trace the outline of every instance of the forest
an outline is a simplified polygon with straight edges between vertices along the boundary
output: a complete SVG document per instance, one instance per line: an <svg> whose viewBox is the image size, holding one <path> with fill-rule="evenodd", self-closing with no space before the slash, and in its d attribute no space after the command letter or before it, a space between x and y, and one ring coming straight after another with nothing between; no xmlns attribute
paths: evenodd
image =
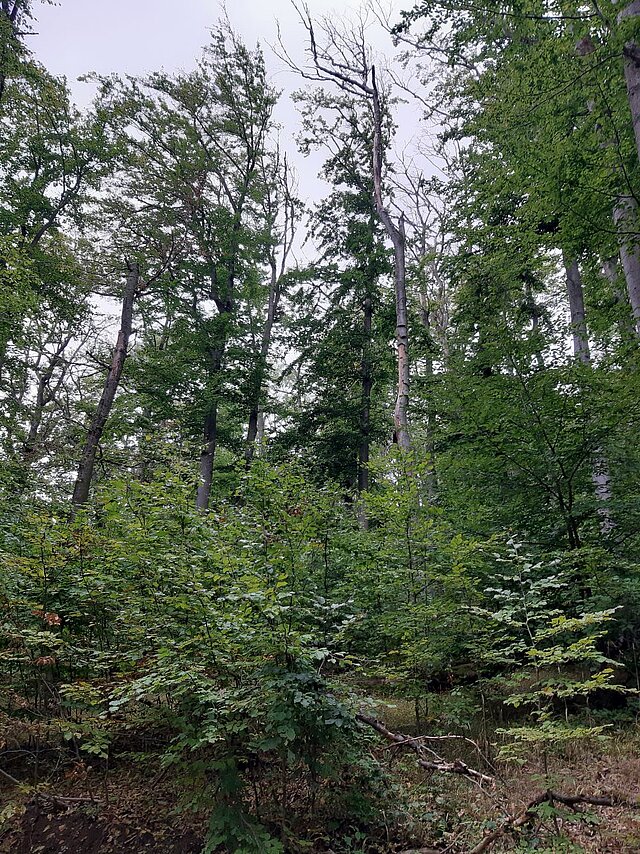
<svg viewBox="0 0 640 854"><path fill-rule="evenodd" d="M417 0L364 0L360 12L327 14L314 1L291 0L296 36L252 45L213 3L203 49L183 71L85 73L92 101L77 107L68 81L38 59L39 16L48 0L0 0L0 851L4 854L215 854L478 854L486 852L638 852L640 844L640 0ZM302 192L300 177L310 162L320 164L314 198ZM298 119L291 128L278 120L284 98Z"/></svg>

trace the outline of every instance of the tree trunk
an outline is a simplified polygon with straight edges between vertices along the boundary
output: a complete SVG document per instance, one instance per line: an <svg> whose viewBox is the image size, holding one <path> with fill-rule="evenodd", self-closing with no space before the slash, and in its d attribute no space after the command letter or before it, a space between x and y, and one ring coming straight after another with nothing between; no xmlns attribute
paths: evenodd
<svg viewBox="0 0 640 854"><path fill-rule="evenodd" d="M81 457L72 497L72 505L76 507L87 502L95 464L95 459L104 428L112 407L119 384L127 354L132 325L133 305L139 282L139 266L137 262L127 261L128 272L122 305L120 328L100 401L91 422Z"/></svg>
<svg viewBox="0 0 640 854"><path fill-rule="evenodd" d="M597 502L597 512L600 522L600 530L603 535L608 535L615 527L615 522L613 519L610 508L612 497L611 481L609 469L608 461L602 449L598 448L594 455L592 470L592 481Z"/></svg>
<svg viewBox="0 0 640 854"><path fill-rule="evenodd" d="M217 447L217 435L218 401L216 395L209 406L205 418L203 436L204 441L201 452L199 466L199 480L196 498L196 508L200 510L206 510L209 504L213 475L214 460ZM216 378L220 374L224 352L226 348L226 334L219 346L210 350L210 376Z"/></svg>
<svg viewBox="0 0 640 854"><path fill-rule="evenodd" d="M252 398L245 447L245 461L247 468L251 464L254 455L259 428L263 388L267 369L267 363L274 323L281 293L281 280L278 275L275 258L271 258L271 276L267 314L261 337L261 344L255 369L252 385Z"/></svg>
<svg viewBox="0 0 640 854"><path fill-rule="evenodd" d="M613 214L613 218L617 232L620 251L620 259L622 264L636 335L640 336L640 245L638 241L638 204L632 196L622 196L617 200Z"/></svg>
<svg viewBox="0 0 640 854"><path fill-rule="evenodd" d="M426 427L426 443L429 456L428 467L426 471L426 485L427 495L430 503L436 503L438 492L438 477L435 462L435 436L436 414L432 401L430 398L427 402ZM431 346L432 339L431 316L428 297L423 287L420 294L420 315L422 324L427 333L428 341L428 347L425 362L425 372L431 389L434 377L434 367Z"/></svg>
<svg viewBox="0 0 640 854"><path fill-rule="evenodd" d="M590 364L590 353L586 323L582 279L576 258L570 261L563 251L563 262L565 270L570 313L573 342L573 355L584 364Z"/></svg>
<svg viewBox="0 0 640 854"><path fill-rule="evenodd" d="M573 356L586 365L591 365L591 359L586 324L582 278L576 260L569 262L567 256L563 252L563 261L565 267L573 336ZM597 502L597 513L600 520L600 530L603 535L609 534L615 526L611 513L610 506L612 497L611 484L608 462L602 448L595 448L592 466L591 477Z"/></svg>
<svg viewBox="0 0 640 854"><path fill-rule="evenodd" d="M54 391L49 387L56 368L64 362L63 354L72 339L70 334L63 338L53 355L47 367L39 376L36 391L36 399L31 416L28 434L23 445L23 458L26 463L30 463L36 456L42 420L46 406L54 399L55 391L60 386L62 379L56 384Z"/></svg>
<svg viewBox="0 0 640 854"><path fill-rule="evenodd" d="M624 62L624 72L628 102L632 120L634 134L639 162L640 162L640 45L634 41L625 42L623 50ZM626 19L640 18L640 0L632 0L619 14L617 19L619 24Z"/></svg>
<svg viewBox="0 0 640 854"><path fill-rule="evenodd" d="M373 304L371 295L367 294L364 299L363 306L363 331L364 335L363 350L361 362L361 401L360 424L360 436L358 466L358 494L365 492L369 490L369 471L368 467L370 455L370 422L371 394L373 383L370 349L372 328Z"/></svg>
<svg viewBox="0 0 640 854"><path fill-rule="evenodd" d="M374 129L373 150L373 180L376 211L393 245L394 255L395 300L396 306L396 332L398 383L396 402L394 410L394 440L402 450L410 450L411 444L408 423L408 415L410 384L409 345L407 311L405 243L404 219L402 215L397 228L385 206L382 191L382 168L383 158L382 135L382 112L376 80L375 68L371 68Z"/></svg>

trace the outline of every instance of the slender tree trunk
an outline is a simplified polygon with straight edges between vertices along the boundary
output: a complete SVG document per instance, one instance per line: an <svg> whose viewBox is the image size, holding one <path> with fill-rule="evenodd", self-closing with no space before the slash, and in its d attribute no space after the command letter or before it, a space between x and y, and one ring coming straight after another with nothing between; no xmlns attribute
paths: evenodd
<svg viewBox="0 0 640 854"><path fill-rule="evenodd" d="M54 398L55 390L50 389L50 384L57 367L63 363L63 354L71 339L71 334L63 338L52 357L48 366L39 376L36 391L36 399L31 416L28 434L23 445L23 459L27 464L35 457L39 440L40 428L45 408ZM57 385L61 385L61 380Z"/></svg>
<svg viewBox="0 0 640 854"><path fill-rule="evenodd" d="M595 452L593 461L592 474L592 481L597 502L597 512L600 522L600 530L603 535L608 535L615 527L615 522L612 516L610 508L612 497L612 493L610 472L607 458L601 448L597 448Z"/></svg>
<svg viewBox="0 0 640 854"><path fill-rule="evenodd" d="M360 496L369 491L370 429L371 405L371 393L373 385L373 377L370 351L373 309L373 303L371 293L366 293L363 303L363 347L361 361L361 400L360 411L357 488ZM360 529L364 531L368 530L369 523L364 502L360 501L357 508L357 516Z"/></svg>
<svg viewBox="0 0 640 854"><path fill-rule="evenodd" d="M578 265L577 260L569 261L563 252L563 258L566 274L572 328L573 332L573 350L575 358L587 365L591 365L591 359L586 324L582 278ZM610 506L612 497L611 482L608 461L602 448L595 448L591 474L592 481L597 502L597 511L600 522L600 530L603 535L609 534L615 526L611 513Z"/></svg>
<svg viewBox="0 0 640 854"><path fill-rule="evenodd" d="M636 335L640 337L640 245L638 241L638 204L632 196L623 196L618 199L613 214L613 218L617 231L620 250L620 259L622 264Z"/></svg>
<svg viewBox="0 0 640 854"><path fill-rule="evenodd" d="M435 432L436 414L431 398L426 401L427 405L426 430L426 443L429 456L429 462L426 474L426 488L429 501L433 503L437 500L438 490L438 479L435 461ZM431 350L432 333L431 324L431 314L427 294L423 288L420 294L420 315L422 324L427 333L428 341L428 346L425 364L425 371L430 387L434 377L434 368Z"/></svg>
<svg viewBox="0 0 640 854"><path fill-rule="evenodd" d="M382 190L382 170L383 156L382 133L382 112L376 80L375 68L371 68L374 129L373 152L373 174L374 196L377 213L392 243L394 252L395 301L396 305L396 332L398 383L396 402L394 410L394 435L396 444L403 450L410 450L411 444L408 423L408 414L410 386L409 342L407 312L405 241L404 219L401 215L397 228L385 207Z"/></svg>
<svg viewBox="0 0 640 854"><path fill-rule="evenodd" d="M604 277L610 285L613 294L617 305L620 306L618 326L621 341L628 347L632 347L638 343L638 336L636 327L630 310L627 293L621 286L619 272L620 257L616 255L604 259L602 263L602 271Z"/></svg>
<svg viewBox="0 0 640 854"><path fill-rule="evenodd" d="M218 345L210 348L210 377L217 379L222 367L222 362L227 344L229 321L235 309L235 279L243 211L251 179L255 166L255 159L248 167L238 200L234 206L234 218L230 235L230 246L227 258L227 273L223 291L219 290L215 263L209 256L211 285L210 294L216 305L220 317L223 321L220 341ZM209 504L213 475L214 462L217 445L218 400L216 394L205 416L203 435L204 442L201 452L199 466L199 480L196 497L196 509L206 510Z"/></svg>
<svg viewBox="0 0 640 854"><path fill-rule="evenodd" d="M590 351L586 323L582 279L576 258L571 261L563 251L563 262L565 270L570 312L574 356L584 364L590 364Z"/></svg>
<svg viewBox="0 0 640 854"><path fill-rule="evenodd" d="M132 325L133 305L139 282L139 266L137 262L127 261L128 272L122 305L120 328L100 401L91 422L82 453L72 497L72 505L75 507L86 503L88 499L99 443L117 392L127 354Z"/></svg>
<svg viewBox="0 0 640 854"><path fill-rule="evenodd" d="M204 443L201 451L199 467L199 480L196 499L196 509L204 510L208 508L213 476L214 459L217 446L217 424L218 406L216 400L207 414L204 427Z"/></svg>
<svg viewBox="0 0 640 854"><path fill-rule="evenodd" d="M254 372L251 407L249 415L247 434L245 445L245 462L247 467L251 464L255 451L260 419L263 388L267 370L267 364L273 328L281 293L280 280L277 271L275 258L271 258L271 276L267 314L262 333L260 349Z"/></svg>
<svg viewBox="0 0 640 854"><path fill-rule="evenodd" d="M525 285L525 292L527 303L529 308L532 326L531 331L532 337L537 343L540 324L541 317L539 307L536 301L530 282L526 280ZM537 346L534 355L539 370L544 370L545 366L542 353Z"/></svg>
<svg viewBox="0 0 640 854"><path fill-rule="evenodd" d="M361 363L361 394L360 435L358 468L358 494L369 490L370 431L371 394L373 382L370 350L373 312L373 304L371 294L366 294L363 303L363 327L364 339Z"/></svg>
<svg viewBox="0 0 640 854"><path fill-rule="evenodd" d="M199 465L199 480L196 498L196 508L200 510L207 510L209 503L213 476L214 462L217 444L218 399L216 395L211 403L205 417L203 436L203 445L201 451ZM217 379L221 371L223 355L226 348L226 337L218 347L210 349L210 376Z"/></svg>

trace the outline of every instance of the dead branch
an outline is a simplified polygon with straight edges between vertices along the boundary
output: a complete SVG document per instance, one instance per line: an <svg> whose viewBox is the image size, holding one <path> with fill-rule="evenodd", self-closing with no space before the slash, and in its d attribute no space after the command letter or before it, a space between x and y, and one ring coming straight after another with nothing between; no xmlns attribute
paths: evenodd
<svg viewBox="0 0 640 854"><path fill-rule="evenodd" d="M508 818L497 828L482 839L476 846L472 848L469 854L481 854L486 851L503 835L517 830L531 823L536 817L536 808L545 803L553 804L554 801L573 808L581 804L610 807L621 806L635 806L634 803L623 798L580 795L564 795L548 789L532 800L521 813Z"/></svg>
<svg viewBox="0 0 640 854"><path fill-rule="evenodd" d="M446 760L431 750L428 751L434 758L427 758L427 750L415 740L407 738L403 735L391 732L381 721L366 715L358 714L355 719L370 726L390 741L400 746L407 747L418 756L417 763L423 769L435 772L457 774L468 778L481 785L485 784L494 785L494 778L470 767L464 761L457 759L450 761Z"/></svg>

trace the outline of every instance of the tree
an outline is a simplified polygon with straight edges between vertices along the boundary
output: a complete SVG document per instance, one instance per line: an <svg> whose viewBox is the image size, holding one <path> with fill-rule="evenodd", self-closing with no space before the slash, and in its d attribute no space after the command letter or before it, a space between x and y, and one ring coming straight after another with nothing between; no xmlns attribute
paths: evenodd
<svg viewBox="0 0 640 854"><path fill-rule="evenodd" d="M127 273L126 284L123 295L120 326L109 369L106 377L102 394L90 424L80 461L71 501L74 506L85 504L88 500L98 446L115 398L127 355L132 326L134 301L139 285L140 276L139 263L134 260L127 260Z"/></svg>
<svg viewBox="0 0 640 854"><path fill-rule="evenodd" d="M193 390L192 412L200 417L201 444L197 506L202 510L208 506L219 434L219 417L228 347L240 331L240 302L273 244L273 237L265 234L266 223L274 224L263 201L272 190L265 186L265 180L277 182L282 178L272 174L268 161L267 145L276 93L268 84L261 51L249 51L225 23L218 29L195 71L173 77L158 73L143 81L103 81L103 99L115 102L111 109L122 129L123 143L131 153L125 169L126 194L132 223L141 209L147 212L147 245L169 230L179 250L169 272L174 283L165 293L167 315L174 314L177 306L190 331L184 342L196 347L201 375L185 378ZM171 337L172 349L181 347L179 339Z"/></svg>
<svg viewBox="0 0 640 854"><path fill-rule="evenodd" d="M385 141L385 124L384 109L374 67L369 61L363 26L343 36L329 19L322 19L321 26L326 43L322 45L317 44L314 23L306 6L295 6L309 37L309 51L312 61L311 69L296 69L304 76L320 82L330 82L349 95L364 99L371 109L372 121L372 149L371 172L376 212L393 246L396 312L396 342L398 375L396 401L394 411L394 441L404 450L409 450L411 444L408 425L410 375L406 280L405 231L402 213L396 225L388 210L383 185L383 176ZM285 51L284 56L295 69L295 64L290 61Z"/></svg>

